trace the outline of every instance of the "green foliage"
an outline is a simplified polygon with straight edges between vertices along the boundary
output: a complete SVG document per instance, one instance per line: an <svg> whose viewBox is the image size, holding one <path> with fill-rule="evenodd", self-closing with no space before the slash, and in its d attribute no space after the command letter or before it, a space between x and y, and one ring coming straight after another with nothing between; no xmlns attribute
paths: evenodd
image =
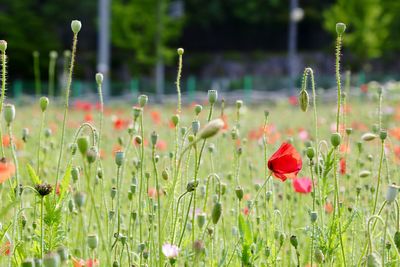
<svg viewBox="0 0 400 267"><path fill-rule="evenodd" d="M344 43L358 56L364 59L376 58L382 55L384 51L384 44L388 41L390 34L390 25L395 15L395 10L387 9L383 0L338 0L332 7L324 12L324 27L333 34L336 35L335 26L337 22L342 22L348 25L348 30L344 35Z"/></svg>

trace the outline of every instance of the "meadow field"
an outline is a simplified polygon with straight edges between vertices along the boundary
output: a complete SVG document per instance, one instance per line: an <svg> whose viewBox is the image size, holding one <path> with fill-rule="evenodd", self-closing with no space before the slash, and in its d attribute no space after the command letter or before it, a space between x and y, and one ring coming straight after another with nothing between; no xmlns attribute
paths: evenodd
<svg viewBox="0 0 400 267"><path fill-rule="evenodd" d="M302 84L297 96L255 106L238 99L234 102L225 102L216 90L210 90L203 102L181 105L180 80L184 50L179 48L176 104L160 105L144 94L127 101L112 101L103 104L101 89L103 78L99 73L93 78L98 84L99 100L69 99L69 87L71 83L80 23L74 20L72 27L74 38L65 99L37 98L31 104L13 105L13 99L1 98L0 109L1 117L0 206L0 266L320 266L400 266L400 232L398 195L398 165L400 158L400 108L398 104L400 85L395 82L385 84L369 83L360 88L352 86L340 71L340 40L346 27L338 23L336 75L338 79L337 99L323 99L316 87L318 78L309 67L305 69ZM3 40L0 44L1 56L5 59L7 44ZM4 66L3 72L2 97L6 94Z"/></svg>

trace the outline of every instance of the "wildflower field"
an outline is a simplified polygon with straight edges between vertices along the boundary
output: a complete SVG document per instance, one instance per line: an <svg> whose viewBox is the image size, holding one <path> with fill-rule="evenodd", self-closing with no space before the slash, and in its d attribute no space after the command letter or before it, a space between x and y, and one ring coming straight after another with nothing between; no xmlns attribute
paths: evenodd
<svg viewBox="0 0 400 267"><path fill-rule="evenodd" d="M225 102L216 90L209 90L206 102L188 105L181 105L180 82L184 50L178 49L177 97L176 105L157 105L145 95L123 102L103 103L101 89L103 77L100 73L95 76L100 97L96 103L68 98L74 67L74 57L79 57L78 35L81 25L78 20L71 23L73 38L72 54L65 96L58 100L41 96L31 105L13 106L13 99L6 99L5 83L7 42L0 41L2 69L1 127L0 196L0 266L320 266L400 266L399 204L397 200L398 166L400 158L400 109L397 105L400 87L397 83L365 85L362 89L349 86L349 75L341 77L340 62L341 41L345 36L345 24L338 23L336 56L337 100L319 100L315 89L318 81L311 68L305 68L303 81L297 97L255 106L239 100L233 103Z"/></svg>

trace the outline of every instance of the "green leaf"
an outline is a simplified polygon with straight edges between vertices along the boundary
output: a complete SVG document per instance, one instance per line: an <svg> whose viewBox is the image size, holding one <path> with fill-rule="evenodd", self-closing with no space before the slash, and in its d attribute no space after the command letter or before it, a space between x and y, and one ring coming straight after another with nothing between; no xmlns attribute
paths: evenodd
<svg viewBox="0 0 400 267"><path fill-rule="evenodd" d="M64 198L65 194L66 193L70 183L71 177L71 165L69 165L66 170L64 175L61 181L60 188L60 196L59 201L60 201Z"/></svg>
<svg viewBox="0 0 400 267"><path fill-rule="evenodd" d="M27 166L27 170L32 182L33 182L34 185L39 184L41 184L42 183L39 177L36 173L32 166L29 163L25 166Z"/></svg>
<svg viewBox="0 0 400 267"><path fill-rule="evenodd" d="M253 241L251 227L249 222L245 220L242 214L239 214L238 220L239 228L239 232L241 237L243 241L243 244L250 245L252 244L252 239Z"/></svg>

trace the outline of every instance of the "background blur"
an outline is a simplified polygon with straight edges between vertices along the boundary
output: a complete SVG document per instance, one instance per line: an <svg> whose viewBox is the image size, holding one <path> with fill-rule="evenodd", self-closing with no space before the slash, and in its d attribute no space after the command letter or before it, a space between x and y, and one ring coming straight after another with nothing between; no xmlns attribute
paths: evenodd
<svg viewBox="0 0 400 267"><path fill-rule="evenodd" d="M56 67L56 94L60 95L63 87L63 71L67 62L64 58L64 51L70 49L72 37L69 22L73 19L81 20L83 26L79 36L77 61L72 92L76 96L95 92L94 76L97 71L105 72L110 81L105 90L111 97L139 92L158 93L161 102L161 95L175 92L174 82L176 77L177 61L176 47L184 47L182 90L186 97L192 98L199 92L214 88L224 91L251 92L280 91L290 94L298 84L304 67L309 66L314 69L317 85L324 88L334 87L334 61L335 27L336 21L348 24L344 38L343 69L352 71L352 83L357 86L372 80L385 81L400 78L400 0L182 0L0 0L0 38L8 42L8 73L9 92L15 96L36 93L39 85L41 94L46 94L49 72L49 53L54 50L58 52ZM35 75L33 51L40 52L35 62L38 67Z"/></svg>

